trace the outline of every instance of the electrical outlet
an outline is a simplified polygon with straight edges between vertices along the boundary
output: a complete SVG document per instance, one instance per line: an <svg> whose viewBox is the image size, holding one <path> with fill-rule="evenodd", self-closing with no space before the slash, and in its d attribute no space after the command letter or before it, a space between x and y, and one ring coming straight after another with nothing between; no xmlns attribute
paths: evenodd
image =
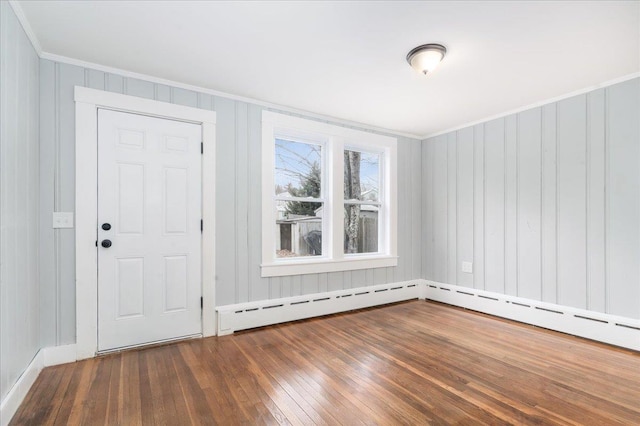
<svg viewBox="0 0 640 426"><path fill-rule="evenodd" d="M53 229L62 228L73 228L74 216L73 212L53 212Z"/></svg>
<svg viewBox="0 0 640 426"><path fill-rule="evenodd" d="M473 273L473 266L472 262L462 262L461 268L463 273Z"/></svg>

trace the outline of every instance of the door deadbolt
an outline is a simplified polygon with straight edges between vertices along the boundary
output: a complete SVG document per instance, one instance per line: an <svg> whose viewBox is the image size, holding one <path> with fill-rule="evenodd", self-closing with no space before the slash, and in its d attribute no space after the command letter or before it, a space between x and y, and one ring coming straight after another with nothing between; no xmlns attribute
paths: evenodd
<svg viewBox="0 0 640 426"><path fill-rule="evenodd" d="M112 245L112 244L111 240L106 239L101 242L102 247L107 248L111 247Z"/></svg>
<svg viewBox="0 0 640 426"><path fill-rule="evenodd" d="M106 231L109 231L111 229L111 225L109 223L106 223L102 224L102 229Z"/></svg>

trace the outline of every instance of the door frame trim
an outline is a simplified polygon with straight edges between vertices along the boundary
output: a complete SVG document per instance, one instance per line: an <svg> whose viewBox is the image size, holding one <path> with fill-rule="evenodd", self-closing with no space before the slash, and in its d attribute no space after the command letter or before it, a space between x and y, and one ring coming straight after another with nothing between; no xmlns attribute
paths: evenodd
<svg viewBox="0 0 640 426"><path fill-rule="evenodd" d="M216 112L82 87L74 86L75 112L75 232L76 296L76 357L80 359L95 357L97 353L98 308L97 291L98 282L97 263L97 177L98 108L107 109L189 122L201 125L204 150L202 161L202 214L204 225L202 236L202 295L203 299L202 322L202 333L204 337L215 335L217 328L215 310L215 160Z"/></svg>

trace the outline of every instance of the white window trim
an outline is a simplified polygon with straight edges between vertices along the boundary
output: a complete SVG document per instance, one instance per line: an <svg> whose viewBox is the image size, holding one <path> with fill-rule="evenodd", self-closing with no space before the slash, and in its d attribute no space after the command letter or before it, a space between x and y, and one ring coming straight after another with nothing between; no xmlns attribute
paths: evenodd
<svg viewBox="0 0 640 426"><path fill-rule="evenodd" d="M97 315L98 311L97 294L97 252L96 248L97 210L97 130L98 120L97 109L101 108L190 122L201 125L204 150L202 161L202 212L204 223L202 238L202 294L203 300L202 323L202 333L204 337L215 335L217 328L215 310L215 141L216 112L210 111L76 86L74 91L76 132L75 147L76 160L75 165L75 216L76 302L76 359L82 359L94 357L97 351Z"/></svg>
<svg viewBox="0 0 640 426"><path fill-rule="evenodd" d="M261 277L296 275L397 266L397 138L390 137L263 110L262 117L262 254ZM381 152L383 163L381 181L381 200L384 211L380 218L386 222L380 239L382 243L381 253L343 254L343 219L335 220L335 213L323 214L323 229L330 231L323 234L323 256L279 259L275 257L275 242L274 225L276 221L274 203L275 138L294 138L299 137L301 142L323 143L325 162L333 165L332 169L323 164L323 184L331 186L331 191L323 192L326 199L334 209L339 205L341 212L344 201L342 188L344 167L343 158L343 149L360 149L367 152Z"/></svg>

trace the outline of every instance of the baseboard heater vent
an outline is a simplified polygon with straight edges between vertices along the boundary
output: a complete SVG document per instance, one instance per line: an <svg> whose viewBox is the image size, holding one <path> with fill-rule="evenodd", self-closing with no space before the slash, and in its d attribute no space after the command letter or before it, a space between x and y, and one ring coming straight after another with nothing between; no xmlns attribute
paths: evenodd
<svg viewBox="0 0 640 426"><path fill-rule="evenodd" d="M240 304L221 306L217 308L218 318L218 335L225 335L241 330L336 313L418 298L420 287L417 282L402 282L371 286L365 288L353 289L301 296ZM321 303L330 301L333 303Z"/></svg>
<svg viewBox="0 0 640 426"><path fill-rule="evenodd" d="M499 301L499 299L497 298L484 295L477 295L478 297L489 300L495 301Z"/></svg>
<svg viewBox="0 0 640 426"><path fill-rule="evenodd" d="M549 312L562 315L565 313L557 310L540 307L536 306L535 309Z"/></svg>
<svg viewBox="0 0 640 426"><path fill-rule="evenodd" d="M618 323L614 324L619 327L622 327L631 329L636 330L640 332L640 326L633 326L625 324Z"/></svg>
<svg viewBox="0 0 640 426"><path fill-rule="evenodd" d="M277 304L279 305L276 305L266 306L261 309L269 309L278 308L284 306L281 304Z"/></svg>
<svg viewBox="0 0 640 426"><path fill-rule="evenodd" d="M574 315L574 317L583 319L597 322L602 323L608 324L608 321L603 320L589 317L584 316L580 315Z"/></svg>
<svg viewBox="0 0 640 426"><path fill-rule="evenodd" d="M428 300L432 300L530 324L635 350L640 351L640 321L633 319L606 314L523 298L475 289L425 280L421 296Z"/></svg>

